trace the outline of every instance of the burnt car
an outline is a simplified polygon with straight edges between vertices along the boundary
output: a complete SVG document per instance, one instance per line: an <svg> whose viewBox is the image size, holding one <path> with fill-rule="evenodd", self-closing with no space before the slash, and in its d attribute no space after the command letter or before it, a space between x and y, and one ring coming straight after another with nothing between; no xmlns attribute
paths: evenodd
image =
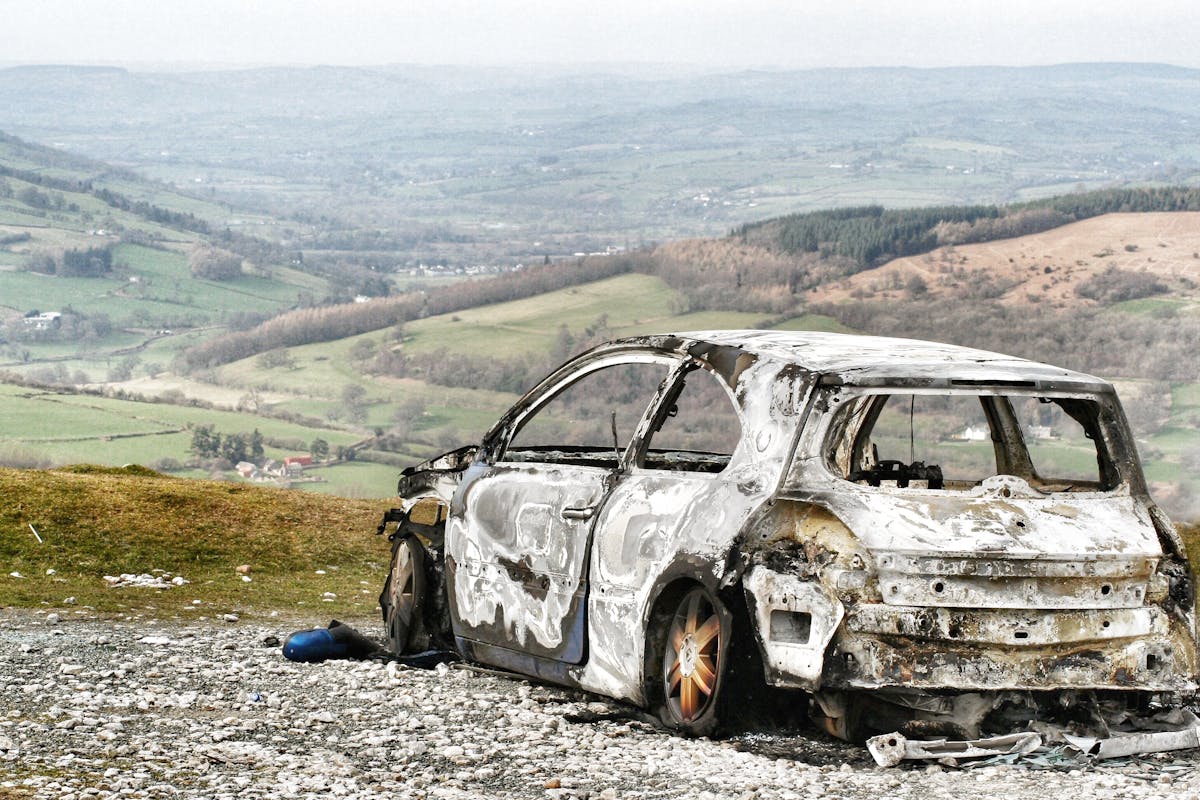
<svg viewBox="0 0 1200 800"><path fill-rule="evenodd" d="M1193 582L1183 543L1149 495L1128 425L1112 384L1092 376L1005 355L929 342L820 333L709 331L626 338L596 347L555 370L506 413L479 443L404 470L398 485L401 505L387 515L394 556L380 601L391 648L399 654L442 645L474 661L652 708L669 727L688 734L709 734L723 714L756 693L786 690L836 735L856 739L907 721L952 722L969 735L994 712L1038 714L1040 705L1087 705L1098 697L1134 705L1193 694L1197 667Z"/></svg>

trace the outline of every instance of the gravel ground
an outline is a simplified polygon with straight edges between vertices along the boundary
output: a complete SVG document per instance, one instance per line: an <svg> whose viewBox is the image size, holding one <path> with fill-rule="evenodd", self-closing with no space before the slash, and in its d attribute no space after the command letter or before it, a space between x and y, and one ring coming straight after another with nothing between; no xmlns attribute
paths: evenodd
<svg viewBox="0 0 1200 800"><path fill-rule="evenodd" d="M1117 763L1038 769L1023 764L958 769L920 765L878 769L863 750L812 732L748 735L725 741L685 740L652 728L627 707L588 695L455 666L426 671L376 663L337 661L305 666L288 662L268 640L323 621L270 620L268 624L218 620L187 623L97 620L79 614L0 611L0 798L284 798L326 795L348 798L822 798L1056 798L1200 798L1200 756L1189 753ZM354 621L363 633L380 635L375 623Z"/></svg>

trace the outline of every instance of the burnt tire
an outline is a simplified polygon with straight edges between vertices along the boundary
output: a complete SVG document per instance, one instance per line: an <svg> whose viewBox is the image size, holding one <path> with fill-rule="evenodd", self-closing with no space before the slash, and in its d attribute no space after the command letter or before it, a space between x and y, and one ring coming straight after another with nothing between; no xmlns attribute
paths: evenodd
<svg viewBox="0 0 1200 800"><path fill-rule="evenodd" d="M422 615L426 593L425 550L419 542L411 536L396 538L393 546L392 557L388 575L380 600L389 650L396 656L424 648L421 642L424 637Z"/></svg>
<svg viewBox="0 0 1200 800"><path fill-rule="evenodd" d="M653 709L666 727L688 736L708 736L716 730L725 687L729 645L732 638L731 617L719 598L703 586L690 586L664 602L649 631L647 666L647 693Z"/></svg>

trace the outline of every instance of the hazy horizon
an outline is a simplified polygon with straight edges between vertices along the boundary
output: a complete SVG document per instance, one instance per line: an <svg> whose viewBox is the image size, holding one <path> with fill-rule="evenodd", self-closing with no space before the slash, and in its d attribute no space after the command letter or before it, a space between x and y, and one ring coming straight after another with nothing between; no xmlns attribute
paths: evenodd
<svg viewBox="0 0 1200 800"><path fill-rule="evenodd" d="M0 18L6 19L6 47L0 65L118 65L137 70L239 68L284 65L375 66L409 64L440 66L562 66L573 67L673 65L703 69L756 68L1026 66L1098 62L1160 63L1200 68L1200 14L1191 0L1147 0L1135 9L1117 0L1068 0L1064 2L963 0L948 11L944 4L921 0L899 6L874 0L815 0L802 6L780 0L746 0L735 7L716 2L613 0L603 5L566 1L546 7L531 0L446 0L438 4L397 4L380 0L260 0L251 5L235 0L161 2L157 0L45 0L37 5L17 0L0 0Z"/></svg>
<svg viewBox="0 0 1200 800"><path fill-rule="evenodd" d="M331 62L235 62L151 61L122 61L118 60L29 62L0 59L0 69L33 67L56 68L113 68L135 73L231 72L264 69L307 69L311 68L384 69L407 68L483 69L578 72L628 72L635 75L649 70L668 69L682 75L707 73L760 72L818 72L824 70L904 70L927 71L969 69L1030 69L1093 65L1165 67L1200 71L1200 63L1192 65L1160 60L1132 61L1107 60L1085 61L1058 61L1035 64L980 63L976 64L951 64L932 66L914 66L902 64L878 64L847 66L811 66L770 64L754 65L717 65L686 62L618 61L566 62L521 62L486 64L474 64L463 62L427 63L413 62L388 62L355 64Z"/></svg>

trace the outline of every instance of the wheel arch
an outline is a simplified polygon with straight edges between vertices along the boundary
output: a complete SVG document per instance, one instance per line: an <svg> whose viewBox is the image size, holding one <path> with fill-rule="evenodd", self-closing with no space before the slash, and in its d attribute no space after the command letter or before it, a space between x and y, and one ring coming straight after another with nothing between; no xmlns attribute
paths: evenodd
<svg viewBox="0 0 1200 800"><path fill-rule="evenodd" d="M642 640L639 684L643 705L650 707L654 704L659 687L655 678L663 654L655 652L656 634L662 630L655 626L671 616L678 602L694 587L704 588L721 602L718 612L721 616L724 629L728 632L729 644L736 648L735 654L740 662L745 654L743 650L750 649L750 662L755 665L755 672L761 673L762 656L760 638L754 628L756 623L746 604L745 594L741 581L741 570L723 572L716 576L712 570L699 569L693 560L683 559L661 574L650 593L642 617Z"/></svg>

